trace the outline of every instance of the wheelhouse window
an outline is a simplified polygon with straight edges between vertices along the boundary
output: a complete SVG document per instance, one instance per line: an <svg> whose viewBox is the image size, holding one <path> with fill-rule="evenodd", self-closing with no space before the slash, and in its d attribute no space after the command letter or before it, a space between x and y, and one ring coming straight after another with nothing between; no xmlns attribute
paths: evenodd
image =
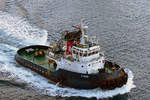
<svg viewBox="0 0 150 100"><path fill-rule="evenodd" d="M87 53L84 53L83 56L86 57L87 55Z"/></svg>
<svg viewBox="0 0 150 100"><path fill-rule="evenodd" d="M80 56L82 56L82 53L80 51Z"/></svg>
<svg viewBox="0 0 150 100"><path fill-rule="evenodd" d="M84 57L88 56L88 54L86 50L83 54Z"/></svg>
<svg viewBox="0 0 150 100"><path fill-rule="evenodd" d="M98 52L99 51L96 51L96 55Z"/></svg>
<svg viewBox="0 0 150 100"><path fill-rule="evenodd" d="M91 52L87 55L90 56L92 55L92 52Z"/></svg>
<svg viewBox="0 0 150 100"><path fill-rule="evenodd" d="M90 53L93 55L96 53L94 52Z"/></svg>

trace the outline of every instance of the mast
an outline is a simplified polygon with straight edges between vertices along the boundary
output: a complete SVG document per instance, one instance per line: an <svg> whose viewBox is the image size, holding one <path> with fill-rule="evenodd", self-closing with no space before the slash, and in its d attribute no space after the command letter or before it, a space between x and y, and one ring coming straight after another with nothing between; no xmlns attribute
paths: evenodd
<svg viewBox="0 0 150 100"><path fill-rule="evenodd" d="M82 35L81 39L80 44L84 45L85 43L85 30L83 30L89 27L83 25L83 23L84 19L82 17L80 20L80 26Z"/></svg>

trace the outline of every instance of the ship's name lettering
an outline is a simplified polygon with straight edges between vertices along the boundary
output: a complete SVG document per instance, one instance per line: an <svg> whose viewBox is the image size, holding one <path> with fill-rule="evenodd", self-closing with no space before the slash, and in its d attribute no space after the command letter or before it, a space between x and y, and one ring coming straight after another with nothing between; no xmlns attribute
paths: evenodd
<svg viewBox="0 0 150 100"><path fill-rule="evenodd" d="M86 75L81 75L81 77L88 78L90 76Z"/></svg>

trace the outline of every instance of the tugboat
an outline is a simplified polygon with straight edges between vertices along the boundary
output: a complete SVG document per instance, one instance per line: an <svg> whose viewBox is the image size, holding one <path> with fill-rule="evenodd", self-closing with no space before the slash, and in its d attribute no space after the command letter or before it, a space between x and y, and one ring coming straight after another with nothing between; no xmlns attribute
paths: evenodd
<svg viewBox="0 0 150 100"><path fill-rule="evenodd" d="M32 70L40 74L50 80L50 81L63 87L68 87L78 89L90 89L99 88L103 90L110 90L121 87L127 83L128 76L122 67L121 69L119 65L116 64L116 63L105 60L104 54L102 50L101 46L98 45L96 37L93 37L89 38L86 32L86 28L89 28L83 24L84 19L81 19L81 25L79 26L73 26L76 30L70 31L72 32L66 31L65 35L59 40L57 44L52 44L48 46L40 45L33 45L22 48L18 50L16 56L15 54L15 59L19 64Z"/></svg>

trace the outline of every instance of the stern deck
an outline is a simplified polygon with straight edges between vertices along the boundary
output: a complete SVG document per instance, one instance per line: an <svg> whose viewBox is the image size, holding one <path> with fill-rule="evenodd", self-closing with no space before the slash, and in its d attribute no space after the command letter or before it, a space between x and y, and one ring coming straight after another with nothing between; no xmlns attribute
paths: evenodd
<svg viewBox="0 0 150 100"><path fill-rule="evenodd" d="M54 67L54 62L49 62L49 58L45 57L47 56L45 55L41 57L35 57L35 54L39 52L39 50L35 51L34 53L30 54L29 54L25 51L20 52L19 55L23 58L38 65L47 69L51 71L56 71L56 69Z"/></svg>

